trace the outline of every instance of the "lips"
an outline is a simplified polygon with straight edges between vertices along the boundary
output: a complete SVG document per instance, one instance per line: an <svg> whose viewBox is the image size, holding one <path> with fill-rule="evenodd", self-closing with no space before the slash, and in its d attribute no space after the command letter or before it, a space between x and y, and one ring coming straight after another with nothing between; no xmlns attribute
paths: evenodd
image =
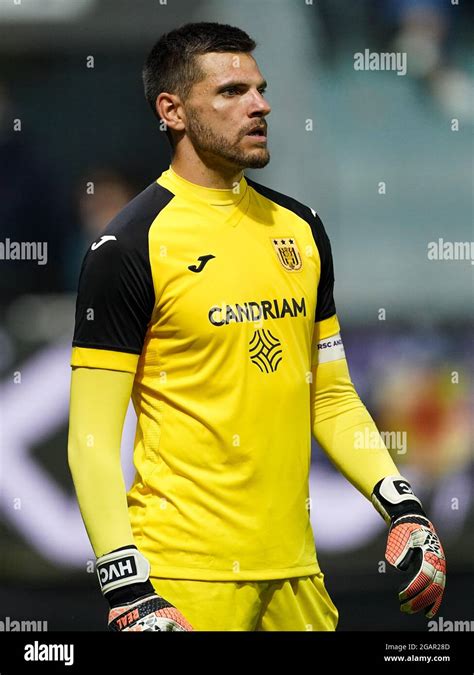
<svg viewBox="0 0 474 675"><path fill-rule="evenodd" d="M266 135L266 127L256 127L247 133L246 135L255 136L261 136L265 137Z"/></svg>

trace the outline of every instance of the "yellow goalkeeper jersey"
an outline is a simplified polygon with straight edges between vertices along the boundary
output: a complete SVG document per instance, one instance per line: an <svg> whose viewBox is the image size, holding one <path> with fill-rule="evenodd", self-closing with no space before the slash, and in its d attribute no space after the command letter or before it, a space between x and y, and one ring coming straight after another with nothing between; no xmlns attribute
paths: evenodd
<svg viewBox="0 0 474 675"><path fill-rule="evenodd" d="M151 576L207 580L266 580L314 574L319 571L310 521L308 482L311 450L310 379L317 341L339 332L333 297L334 279L330 244L318 215L310 208L289 197L258 184L243 176L233 190L208 189L181 178L171 167L126 206L88 250L81 268L71 365L136 373L132 395L137 417L134 457L136 476L127 498L134 542L151 563Z"/></svg>

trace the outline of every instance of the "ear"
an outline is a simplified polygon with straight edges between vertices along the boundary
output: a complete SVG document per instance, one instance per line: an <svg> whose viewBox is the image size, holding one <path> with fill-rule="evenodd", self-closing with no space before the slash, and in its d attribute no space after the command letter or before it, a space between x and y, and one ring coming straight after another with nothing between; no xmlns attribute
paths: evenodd
<svg viewBox="0 0 474 675"><path fill-rule="evenodd" d="M156 110L161 119L164 121L167 127L175 131L183 131L185 128L185 118L184 109L182 105L181 100L177 95L161 92L157 98L156 103Z"/></svg>

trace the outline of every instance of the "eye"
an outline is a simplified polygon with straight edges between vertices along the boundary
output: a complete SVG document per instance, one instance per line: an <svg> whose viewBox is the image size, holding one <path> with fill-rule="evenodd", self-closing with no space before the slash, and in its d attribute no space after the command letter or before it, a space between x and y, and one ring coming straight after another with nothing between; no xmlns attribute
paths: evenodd
<svg viewBox="0 0 474 675"><path fill-rule="evenodd" d="M237 87L228 87L222 92L223 94L231 96L238 93L239 91Z"/></svg>
<svg viewBox="0 0 474 675"><path fill-rule="evenodd" d="M263 87L258 90L261 95L264 95L266 93L267 89L266 87Z"/></svg>

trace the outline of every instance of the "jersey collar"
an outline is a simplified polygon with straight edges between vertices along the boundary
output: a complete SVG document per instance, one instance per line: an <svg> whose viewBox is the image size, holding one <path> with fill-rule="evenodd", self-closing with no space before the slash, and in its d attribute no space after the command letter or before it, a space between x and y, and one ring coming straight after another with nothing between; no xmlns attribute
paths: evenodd
<svg viewBox="0 0 474 675"><path fill-rule="evenodd" d="M211 207L215 207L216 205L229 206L234 205L230 212L226 211L224 222L234 226L239 222L248 209L249 201L249 189L244 174L239 182L239 189L224 189L208 188L191 182L176 173L170 165L168 170L164 171L157 180L158 183L176 195L190 201L196 201L207 204ZM222 221L222 217L215 208L209 210Z"/></svg>

